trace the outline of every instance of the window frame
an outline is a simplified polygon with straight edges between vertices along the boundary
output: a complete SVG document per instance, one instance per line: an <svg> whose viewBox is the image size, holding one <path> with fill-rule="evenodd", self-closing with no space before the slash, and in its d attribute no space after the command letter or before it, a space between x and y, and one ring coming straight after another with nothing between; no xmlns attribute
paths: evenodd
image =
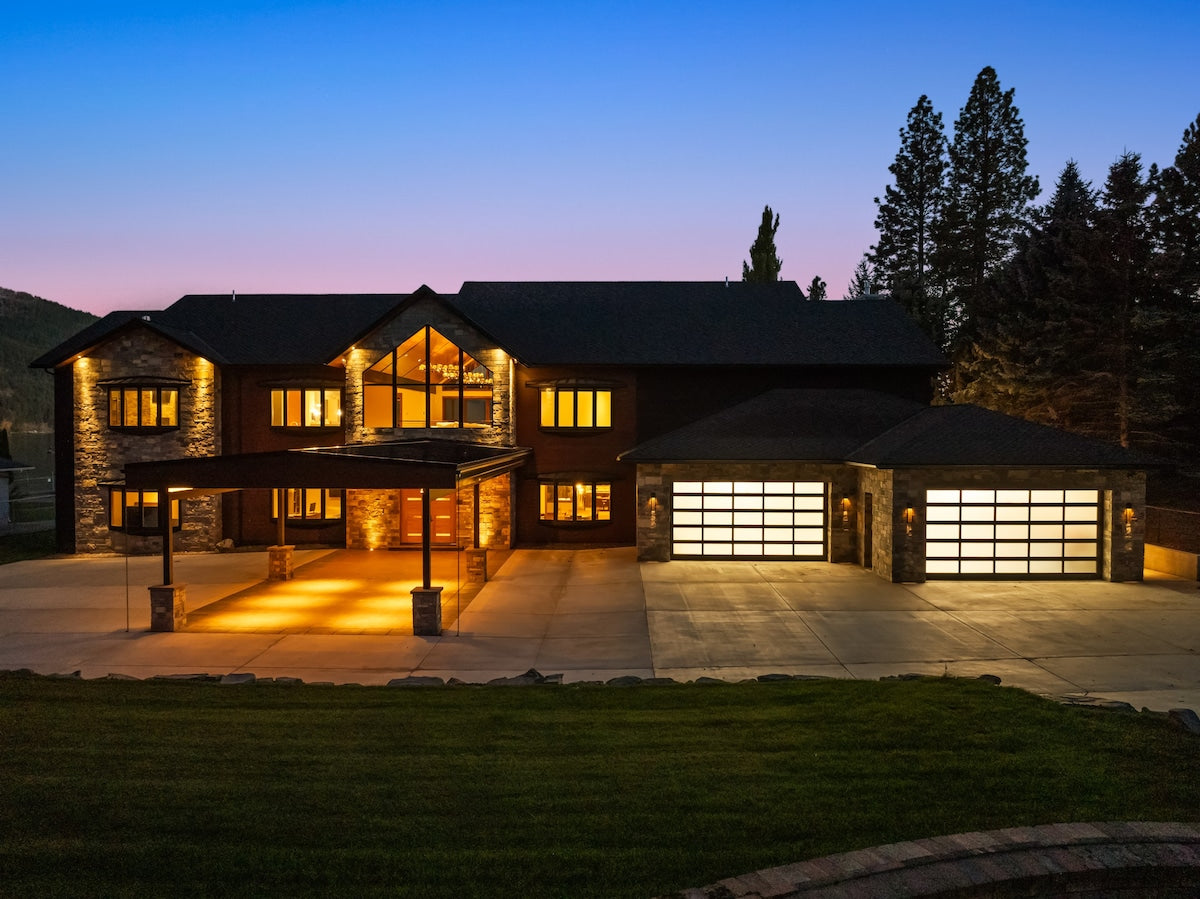
<svg viewBox="0 0 1200 899"><path fill-rule="evenodd" d="M544 431L591 432L612 430L612 387L607 385L557 384L544 384L539 386L539 428ZM590 394L590 424L580 424L580 394ZM571 395L569 424L562 423L564 410L563 397ZM607 406L601 404L601 395L607 397ZM547 412L552 420L547 422ZM606 423L599 423L603 418Z"/></svg>
<svg viewBox="0 0 1200 899"><path fill-rule="evenodd" d="M270 427L275 430L310 431L342 429L345 403L343 387L326 384L313 383L294 386L273 386L269 387L270 399ZM306 394L319 391L321 405L320 424L308 424L308 410ZM298 394L299 409L301 420L300 424L288 424L289 394ZM329 424L330 413L329 404L330 394L336 394L337 405L334 411L335 423ZM282 423L277 423L276 416L277 407L282 416ZM276 406L276 394L281 394L282 405Z"/></svg>
<svg viewBox="0 0 1200 899"><path fill-rule="evenodd" d="M475 356L428 323L363 370L362 389L363 428L394 429L488 428L494 426L494 372ZM431 362L435 335L457 351L458 380L433 381L436 365ZM424 384L408 381L399 377L400 359L399 350L419 336L421 340L416 346L421 347L421 367L424 373ZM422 392L424 399L423 424L405 424L405 418L397 415L402 392ZM368 402L367 393L370 388L383 388L390 393L388 414L391 424L373 424L367 422L367 409L376 405L376 401ZM486 374L486 382L471 385L462 378L468 358ZM453 402L456 413L454 418L434 418L432 414L434 393L438 393L444 409L447 402ZM365 375L390 358L390 384L385 381L369 382ZM476 421L469 417L469 410L481 400L484 404L484 419ZM473 391L487 389L487 397L473 395Z"/></svg>
<svg viewBox="0 0 1200 899"><path fill-rule="evenodd" d="M613 483L611 479L588 476L578 477L559 476L542 478L538 483L539 494L538 505L540 523L553 526L590 526L607 525L612 522L612 509ZM579 517L580 499L584 494L590 498L591 517ZM560 507L564 494L570 497L570 516L564 517ZM606 488L607 501L602 509L600 488ZM547 493L552 499L547 515Z"/></svg>
<svg viewBox="0 0 1200 899"><path fill-rule="evenodd" d="M152 525L145 525L146 496L152 494L156 497L152 507L160 510L161 504L158 500L159 490L132 490L120 485L108 486L109 500L108 529L136 536L152 536L161 534L161 522L156 522ZM171 514L171 528L173 532L180 531L182 527L182 501L178 499L171 499L168 492ZM139 509L139 523L135 525L130 524L129 509ZM126 500L129 495L136 495L139 501L131 506Z"/></svg>
<svg viewBox="0 0 1200 899"><path fill-rule="evenodd" d="M345 492L342 488L296 487L288 487L285 501L288 512L286 519L289 526L299 525L324 526L342 522L345 517ZM279 489L270 489L271 501L270 520L275 522L279 520L278 497ZM310 493L316 495L319 506L320 515L310 517L307 513ZM338 513L334 518L328 515L331 495L336 495ZM293 509L297 508L295 499L300 499L299 512L293 515Z"/></svg>
<svg viewBox="0 0 1200 899"><path fill-rule="evenodd" d="M181 417L181 392L179 384L158 384L143 382L106 383L107 399L107 426L109 430L127 433L140 433L145 434L162 433L179 429ZM152 394L152 401L155 412L155 421L151 423L142 422L146 394ZM135 394L136 423L127 425L129 394ZM163 408L174 409L174 420L163 423ZM163 404L163 394L174 394L174 403Z"/></svg>

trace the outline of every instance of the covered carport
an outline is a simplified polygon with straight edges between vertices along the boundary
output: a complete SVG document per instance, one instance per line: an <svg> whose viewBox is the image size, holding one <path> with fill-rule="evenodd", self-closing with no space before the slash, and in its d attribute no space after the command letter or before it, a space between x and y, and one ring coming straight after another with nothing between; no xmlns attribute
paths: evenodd
<svg viewBox="0 0 1200 899"><path fill-rule="evenodd" d="M268 452L130 463L124 469L127 488L159 491L159 496L183 499L187 496L263 487L281 491L279 509L283 509L283 494L288 488L317 485L330 489L420 489L422 500L422 586L413 589L413 630L417 635L435 635L441 631L441 587L432 583L430 500L433 491L456 491L519 469L531 453L528 448L483 446L459 441L427 439L368 444L358 444ZM159 522L162 545L162 584L151 587L151 630L178 631L186 625L186 585L175 583L172 517L164 514ZM285 543L286 516L280 514L276 546L270 547L270 577L290 577L293 547ZM478 514L470 535L472 546L479 546Z"/></svg>

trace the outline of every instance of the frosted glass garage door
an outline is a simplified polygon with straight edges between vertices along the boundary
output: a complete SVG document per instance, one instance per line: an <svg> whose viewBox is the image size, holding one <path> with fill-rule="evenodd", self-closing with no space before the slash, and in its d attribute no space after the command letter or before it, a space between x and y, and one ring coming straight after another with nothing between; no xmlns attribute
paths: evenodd
<svg viewBox="0 0 1200 899"><path fill-rule="evenodd" d="M766 481L697 481L675 483L673 489L672 530L672 555L677 558L722 558L825 559L826 486L823 482Z"/></svg>
<svg viewBox="0 0 1200 899"><path fill-rule="evenodd" d="M1098 575L1100 536L1100 499L1098 490L931 490L927 491L926 565L927 577L976 576L1094 577Z"/></svg>

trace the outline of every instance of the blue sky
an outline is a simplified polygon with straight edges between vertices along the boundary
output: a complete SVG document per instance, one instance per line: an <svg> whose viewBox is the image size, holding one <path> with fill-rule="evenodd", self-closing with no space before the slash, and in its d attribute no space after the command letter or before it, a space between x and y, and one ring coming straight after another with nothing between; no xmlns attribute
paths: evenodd
<svg viewBox="0 0 1200 899"><path fill-rule="evenodd" d="M407 292L422 284L452 292L465 280L739 279L765 203L780 213L781 276L806 284L819 273L840 298L857 260L874 240L874 198L883 192L906 114L923 92L943 114L948 133L981 67L993 66L1025 118L1031 168L1046 193L1069 157L1099 186L1110 163L1126 149L1169 165L1186 126L1200 114L1200 5L1193 2L831 3L786 2L434 3L384 2L0 2L0 102L5 124L0 160L0 284L98 313L120 308L161 308L187 292Z"/></svg>

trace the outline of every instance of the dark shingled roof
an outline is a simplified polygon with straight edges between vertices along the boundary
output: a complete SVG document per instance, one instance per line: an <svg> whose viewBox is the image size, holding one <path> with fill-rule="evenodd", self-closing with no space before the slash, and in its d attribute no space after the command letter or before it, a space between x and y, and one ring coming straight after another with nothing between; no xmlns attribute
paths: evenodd
<svg viewBox="0 0 1200 899"><path fill-rule="evenodd" d="M396 294L268 295L254 294L186 295L165 310L154 312L119 312L110 314L31 363L32 367L53 367L130 325L143 325L220 364L326 364L343 352L353 341L409 296Z"/></svg>
<svg viewBox="0 0 1200 899"><path fill-rule="evenodd" d="M926 408L920 403L876 391L852 389L777 389L646 442L620 455L622 461L802 460L840 462L863 443Z"/></svg>
<svg viewBox="0 0 1200 899"><path fill-rule="evenodd" d="M449 304L525 364L676 365L715 365L912 366L944 368L947 361L899 306L889 299L807 303L795 281L770 284L706 282L466 282Z"/></svg>
<svg viewBox="0 0 1200 899"><path fill-rule="evenodd" d="M458 295L438 295L424 287L415 294L335 295L186 295L163 311L112 313L36 360L33 367L51 367L91 348L123 327L145 326L220 364L326 364L410 299L428 294L465 318L523 363L545 365L694 365L881 366L946 368L946 360L901 308L889 299L809 303L795 283L790 281L765 284L706 282L466 282Z"/></svg>
<svg viewBox="0 0 1200 899"><path fill-rule="evenodd" d="M621 461L768 461L851 462L883 468L972 466L1137 469L1159 467L1163 462L1145 454L970 405L926 407L918 403L875 391L850 389L777 389L651 440L621 454Z"/></svg>
<svg viewBox="0 0 1200 899"><path fill-rule="evenodd" d="M1127 468L1135 469L1160 467L1163 461L1144 453L1006 415L973 405L930 406L856 450L847 460L886 468L920 466L977 466Z"/></svg>

